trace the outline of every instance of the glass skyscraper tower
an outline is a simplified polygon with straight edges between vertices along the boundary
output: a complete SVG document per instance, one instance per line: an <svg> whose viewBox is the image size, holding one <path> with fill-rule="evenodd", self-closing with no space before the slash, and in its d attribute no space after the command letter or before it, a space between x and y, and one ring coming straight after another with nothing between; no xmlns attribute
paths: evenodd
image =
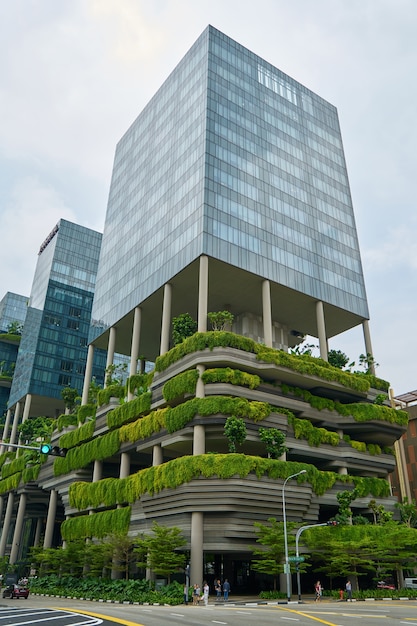
<svg viewBox="0 0 417 626"><path fill-rule="evenodd" d="M60 391L65 387L72 387L81 391L84 378L88 333L102 234L95 231L61 219L40 247L38 259L10 393L9 407L16 406L24 401L28 416L44 415L55 417L65 410ZM105 353L97 352L94 365L94 374L99 382L104 382Z"/></svg>
<svg viewBox="0 0 417 626"><path fill-rule="evenodd" d="M186 311L198 317L200 331L205 325L202 301L209 311L229 309L235 316L234 331L286 349L308 334L319 337L322 357L327 355L326 339L366 321L369 317L356 229L337 112L334 106L209 25L122 138L117 145L92 314L93 327L90 339L98 346L107 347L108 329L117 325L117 350L129 355L133 310L140 305L142 329L139 351L152 360L159 352L165 286L170 288L169 305L172 316ZM207 288L199 305L196 294L202 283L202 271L207 277ZM369 334L365 328L366 350L371 353ZM272 320L265 330L265 306ZM209 267L202 270L201 259L206 258Z"/></svg>

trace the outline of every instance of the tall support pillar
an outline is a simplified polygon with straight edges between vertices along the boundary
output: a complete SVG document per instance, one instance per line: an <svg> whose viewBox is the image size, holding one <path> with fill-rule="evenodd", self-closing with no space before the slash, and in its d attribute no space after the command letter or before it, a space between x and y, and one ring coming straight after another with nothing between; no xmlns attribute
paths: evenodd
<svg viewBox="0 0 417 626"><path fill-rule="evenodd" d="M169 349L170 326L171 314L172 287L169 283L166 283L164 287L163 306L162 315L161 332L160 355L165 354Z"/></svg>
<svg viewBox="0 0 417 626"><path fill-rule="evenodd" d="M113 363L114 359L115 347L117 331L116 332L116 327L112 326L109 331L109 337L107 351L106 369L105 376L104 387L108 386L107 385L107 380L109 376L108 369Z"/></svg>
<svg viewBox="0 0 417 626"><path fill-rule="evenodd" d="M35 532L34 540L33 545L34 547L38 547L39 545L42 532L43 525L43 521L42 517L38 517Z"/></svg>
<svg viewBox="0 0 417 626"><path fill-rule="evenodd" d="M22 423L23 423L29 418L31 406L32 399L32 395L31 394L27 394L25 398L24 411L23 409Z"/></svg>
<svg viewBox="0 0 417 626"><path fill-rule="evenodd" d="M53 536L56 516L57 502L57 491L53 489L50 492L48 511L45 532L43 547L45 550L52 547Z"/></svg>
<svg viewBox="0 0 417 626"><path fill-rule="evenodd" d="M152 465L155 466L161 465L163 462L163 453L162 448L160 444L155 444L153 447L153 454Z"/></svg>
<svg viewBox="0 0 417 626"><path fill-rule="evenodd" d="M8 496L8 500L6 508L2 531L0 542L0 557L4 557L7 544L7 540L9 532L12 515L13 511L14 501L14 492L9 492Z"/></svg>
<svg viewBox="0 0 417 626"><path fill-rule="evenodd" d="M12 429L12 430L10 438L10 443L12 444L16 444L17 433L20 415L21 406L20 401L16 403ZM8 451L14 451L14 448L10 447Z"/></svg>
<svg viewBox="0 0 417 626"><path fill-rule="evenodd" d="M121 479L126 478L129 476L130 472L130 454L126 452L121 453L120 462L119 478Z"/></svg>
<svg viewBox="0 0 417 626"><path fill-rule="evenodd" d="M191 513L191 546L190 569L193 580L201 584L203 577L203 548L204 526L204 520L203 513L195 511Z"/></svg>
<svg viewBox="0 0 417 626"><path fill-rule="evenodd" d="M8 438L9 431L11 419L11 409L8 409L6 414L6 418L2 436L3 441ZM0 448L0 454L3 454L5 451L5 447L6 447L3 443Z"/></svg>
<svg viewBox="0 0 417 626"><path fill-rule="evenodd" d="M94 463L93 473L92 482L97 482L101 480L102 479L103 461L99 460L95 460Z"/></svg>
<svg viewBox="0 0 417 626"><path fill-rule="evenodd" d="M193 455L205 454L205 429L204 425L194 425L193 432ZM197 382L196 391L196 398L205 398L205 386L202 377L203 373L205 369L204 365L200 364L196 368L199 373L199 378Z"/></svg>
<svg viewBox="0 0 417 626"><path fill-rule="evenodd" d="M12 543L9 561L11 565L15 564L18 559L19 554L19 550L21 542L23 524L25 516L27 496L24 492L20 496L15 526Z"/></svg>
<svg viewBox="0 0 417 626"><path fill-rule="evenodd" d="M140 334L141 328L141 312L142 312L140 307L136 307L134 311L134 318L132 336L130 362L129 377L134 376L137 372L137 363L139 355ZM128 401L133 399L134 395L129 388L128 393Z"/></svg>
<svg viewBox="0 0 417 626"><path fill-rule="evenodd" d="M86 367L83 387L82 398L81 404L84 405L88 404L88 398L90 385L92 377L93 364L94 356L94 344L89 344L88 349Z"/></svg>
<svg viewBox="0 0 417 626"><path fill-rule="evenodd" d="M208 257L205 255L201 255L199 262L199 275L198 298L198 332L206 332L207 330L208 297Z"/></svg>
<svg viewBox="0 0 417 626"><path fill-rule="evenodd" d="M320 357L327 362L328 358L328 353L326 332L325 323L323 301L317 301L316 306L316 317L318 334L320 353Z"/></svg>
<svg viewBox="0 0 417 626"><path fill-rule="evenodd" d="M264 342L267 347L273 347L272 336L272 316L271 303L270 284L269 280L264 280L262 283L262 298L263 320Z"/></svg>
<svg viewBox="0 0 417 626"><path fill-rule="evenodd" d="M373 353L370 333L368 320L364 320L362 323L366 355L368 355L369 354L372 358L373 357ZM372 362L369 367L370 373L374 375L375 375L375 366L374 362Z"/></svg>

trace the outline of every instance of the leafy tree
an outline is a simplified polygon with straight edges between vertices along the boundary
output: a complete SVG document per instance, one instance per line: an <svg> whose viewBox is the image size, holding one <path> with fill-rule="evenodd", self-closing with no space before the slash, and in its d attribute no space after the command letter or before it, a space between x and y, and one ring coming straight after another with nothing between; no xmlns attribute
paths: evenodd
<svg viewBox="0 0 417 626"><path fill-rule="evenodd" d="M20 321L15 320L11 322L10 322L7 327L7 333L14 335L21 335L23 330L23 325Z"/></svg>
<svg viewBox="0 0 417 626"><path fill-rule="evenodd" d="M95 377L92 377L89 387L88 396L88 404L97 404L97 401L98 393L102 388L96 381Z"/></svg>
<svg viewBox="0 0 417 626"><path fill-rule="evenodd" d="M103 556L107 554L111 554L112 560L112 570L114 571L123 573L125 580L129 579L130 566L135 560L133 549L135 541L126 534L115 533L105 538L104 543L107 544L108 551L107 553L103 547Z"/></svg>
<svg viewBox="0 0 417 626"><path fill-rule="evenodd" d="M385 507L382 505L378 505L376 501L373 498L369 503L368 507L372 510L373 516L374 524L384 524L392 520L393 513L385 510Z"/></svg>
<svg viewBox="0 0 417 626"><path fill-rule="evenodd" d="M356 488L350 491L345 491L339 492L335 495L339 504L339 512L336 516L337 520L340 524L347 524L352 525L352 511L350 507L351 503L358 497L358 491Z"/></svg>
<svg viewBox="0 0 417 626"><path fill-rule="evenodd" d="M174 345L181 343L185 339L193 335L197 330L198 326L196 321L192 319L189 313L183 313L178 316L173 318L172 323L173 330L172 331L172 338Z"/></svg>
<svg viewBox="0 0 417 626"><path fill-rule="evenodd" d="M342 369L348 364L349 360L346 354L339 350L331 349L328 353L328 362L333 366Z"/></svg>
<svg viewBox="0 0 417 626"><path fill-rule="evenodd" d="M314 344L302 343L293 348L289 349L290 354L312 356L313 350L314 349L318 347L318 346Z"/></svg>
<svg viewBox="0 0 417 626"><path fill-rule="evenodd" d="M246 434L247 434L245 422L242 418L238 418L231 416L226 419L224 430L224 435L228 438L229 442L229 452L235 453L238 445L242 445L246 438Z"/></svg>
<svg viewBox="0 0 417 626"><path fill-rule="evenodd" d="M150 568L154 573L167 576L169 584L171 574L183 568L185 564L186 554L177 551L185 545L186 541L181 534L181 530L176 527L169 528L164 526L160 526L157 522L153 522L152 527L153 535L137 539L134 551L139 558L137 563L138 567Z"/></svg>
<svg viewBox="0 0 417 626"><path fill-rule="evenodd" d="M211 312L207 314L207 316L211 324L214 331L223 331L227 325L232 325L234 319L234 315L228 311L221 311L217 312Z"/></svg>
<svg viewBox="0 0 417 626"><path fill-rule="evenodd" d="M286 437L284 433L278 429L274 428L267 428L259 427L259 437L262 442L266 444L266 450L268 454L269 458L275 459L279 459L288 449L284 444Z"/></svg>
<svg viewBox="0 0 417 626"><path fill-rule="evenodd" d="M112 364L108 365L105 371L106 375L105 380L107 386L118 384L123 385L126 379L127 363L123 363L121 364Z"/></svg>
<svg viewBox="0 0 417 626"><path fill-rule="evenodd" d="M404 498L404 501L401 503L396 503L395 507L399 510L401 522L410 528L417 528L417 513L416 502L414 499L409 503L408 498Z"/></svg>
<svg viewBox="0 0 417 626"><path fill-rule="evenodd" d="M61 396L64 402L66 408L72 413L74 410L76 405L81 399L77 389L69 387L66 387L61 390Z"/></svg>
<svg viewBox="0 0 417 626"><path fill-rule="evenodd" d="M277 591L277 576L283 572L283 562L285 557L284 522L279 522L274 518L268 518L268 525L257 522L253 523L258 536L257 543L264 547L253 547L252 552L255 558L252 561L252 567L257 571L263 573L273 575L273 590ZM287 536L289 544L295 544L295 537L290 532L296 525L292 523L287 523Z"/></svg>
<svg viewBox="0 0 417 626"><path fill-rule="evenodd" d="M379 365L375 360L372 354L368 353L366 355L364 354L360 354L359 359L359 366L364 367L366 375L367 374L371 374L373 368L379 367Z"/></svg>
<svg viewBox="0 0 417 626"><path fill-rule="evenodd" d="M19 425L18 431L20 439L28 445L32 444L34 442L39 438L43 440L45 439L49 440L54 426L54 421L52 418L44 417L28 418Z"/></svg>

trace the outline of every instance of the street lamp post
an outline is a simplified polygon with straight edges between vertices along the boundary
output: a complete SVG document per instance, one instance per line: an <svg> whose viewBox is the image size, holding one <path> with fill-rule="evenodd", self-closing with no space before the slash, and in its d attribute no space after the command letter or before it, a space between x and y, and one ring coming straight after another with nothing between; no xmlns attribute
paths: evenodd
<svg viewBox="0 0 417 626"><path fill-rule="evenodd" d="M300 573L299 566L300 564L298 560L299 558L299 539L302 533L306 530L314 527L330 525L326 522L322 523L307 525L303 526L298 529L296 535L296 546L297 568L297 579L298 601L300 604L301 600L301 588Z"/></svg>
<svg viewBox="0 0 417 626"><path fill-rule="evenodd" d="M286 516L285 493L285 487L287 483L290 479L294 478L302 474L306 473L306 470L302 470L294 474L287 477L283 484L282 491L283 520L284 528L284 536L285 558L286 587L287 589L287 601L290 602L291 598L291 587L290 568L288 554L288 544L287 529Z"/></svg>

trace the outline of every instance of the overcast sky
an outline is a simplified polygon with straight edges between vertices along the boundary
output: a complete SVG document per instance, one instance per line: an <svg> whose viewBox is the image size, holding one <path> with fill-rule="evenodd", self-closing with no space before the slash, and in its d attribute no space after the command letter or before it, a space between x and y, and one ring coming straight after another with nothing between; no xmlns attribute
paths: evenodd
<svg viewBox="0 0 417 626"><path fill-rule="evenodd" d="M103 231L115 144L209 22L338 107L362 255L370 312L370 328L378 375L390 381L396 395L417 389L417 256L415 251L417 238L416 186L417 170L417 1L411 0L0 0L0 299L8 291L29 295L40 244L61 217ZM354 361L364 349L361 327L331 340L329 347L342 350Z"/></svg>

